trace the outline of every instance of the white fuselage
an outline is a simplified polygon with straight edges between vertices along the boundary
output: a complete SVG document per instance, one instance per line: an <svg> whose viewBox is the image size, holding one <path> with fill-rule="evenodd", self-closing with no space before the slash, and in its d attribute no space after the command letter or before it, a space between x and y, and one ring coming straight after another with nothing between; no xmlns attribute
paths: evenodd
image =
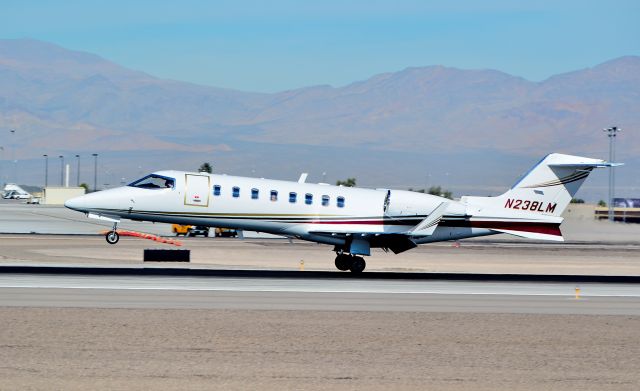
<svg viewBox="0 0 640 391"><path fill-rule="evenodd" d="M464 225L466 209L464 204L433 195L407 191L382 189L366 189L243 177L174 171L162 171L152 174L173 180L171 187L159 187L149 188L129 186L93 193L68 201L65 205L72 209L105 216L147 221L210 226L259 231L341 246L355 235L386 237L391 234L406 233L418 224L443 202L447 202L447 209L442 222L432 235L416 239L416 243L422 243L493 234L491 230ZM376 241L370 240L372 247L386 247L384 240Z"/></svg>

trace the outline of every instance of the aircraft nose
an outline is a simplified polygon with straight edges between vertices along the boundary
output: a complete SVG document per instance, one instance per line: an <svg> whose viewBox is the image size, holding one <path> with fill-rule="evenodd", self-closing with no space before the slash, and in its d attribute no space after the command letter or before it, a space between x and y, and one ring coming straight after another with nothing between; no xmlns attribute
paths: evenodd
<svg viewBox="0 0 640 391"><path fill-rule="evenodd" d="M78 196L80 197L75 197L65 201L64 206L67 208L78 211L85 211L87 205L86 200L86 196Z"/></svg>

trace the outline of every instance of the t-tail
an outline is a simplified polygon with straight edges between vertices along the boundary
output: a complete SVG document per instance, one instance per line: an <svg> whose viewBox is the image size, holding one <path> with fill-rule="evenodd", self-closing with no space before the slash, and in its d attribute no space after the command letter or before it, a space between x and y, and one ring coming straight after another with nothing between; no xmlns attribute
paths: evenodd
<svg viewBox="0 0 640 391"><path fill-rule="evenodd" d="M492 197L462 197L461 201L467 205L467 214L475 222L474 226L487 228L497 232L506 233L527 238L560 241L564 241L559 227L563 219L561 216L580 187L594 168L610 167L620 165L602 160L562 154L552 153L544 158L527 173L509 190L500 196Z"/></svg>

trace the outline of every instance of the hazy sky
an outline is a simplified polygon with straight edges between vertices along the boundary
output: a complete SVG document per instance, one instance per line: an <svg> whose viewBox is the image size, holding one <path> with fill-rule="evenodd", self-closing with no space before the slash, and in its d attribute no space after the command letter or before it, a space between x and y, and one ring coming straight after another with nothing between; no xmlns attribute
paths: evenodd
<svg viewBox="0 0 640 391"><path fill-rule="evenodd" d="M3 0L0 9L0 38L33 38L53 42L68 48L95 53L122 65L147 72L160 77L252 91L275 91L317 84L343 85L381 72L396 71L410 66L443 65L464 68L493 68L534 80L541 80L553 74L591 66L622 55L640 54L640 1L560 1L501 1L497 0L471 1L279 1L119 0L97 1L78 0L46 1Z"/></svg>

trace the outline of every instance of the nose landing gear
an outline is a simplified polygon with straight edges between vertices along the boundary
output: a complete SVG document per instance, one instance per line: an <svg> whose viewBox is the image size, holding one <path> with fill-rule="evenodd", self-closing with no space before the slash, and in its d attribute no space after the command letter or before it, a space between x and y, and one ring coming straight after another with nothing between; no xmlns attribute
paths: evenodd
<svg viewBox="0 0 640 391"><path fill-rule="evenodd" d="M113 227L112 231L109 231L105 236L107 243L112 244L116 244L119 240L119 235L116 230L117 230L117 222L115 222L113 226Z"/></svg>
<svg viewBox="0 0 640 391"><path fill-rule="evenodd" d="M362 272L365 268L366 264L365 260L361 257L343 253L337 253L335 261L335 265L338 270L344 271L349 270L354 273L358 273Z"/></svg>

